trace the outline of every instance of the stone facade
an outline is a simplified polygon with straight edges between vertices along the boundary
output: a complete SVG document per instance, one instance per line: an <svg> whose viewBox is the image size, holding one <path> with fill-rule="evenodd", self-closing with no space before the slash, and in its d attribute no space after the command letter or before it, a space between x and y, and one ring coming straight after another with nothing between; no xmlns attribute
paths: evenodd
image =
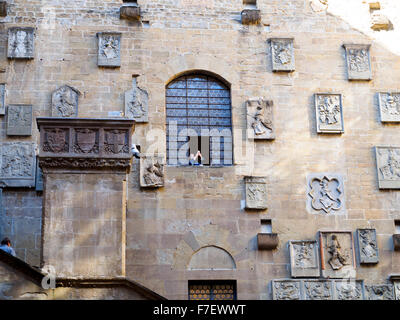
<svg viewBox="0 0 400 320"><path fill-rule="evenodd" d="M166 153L166 106L165 88L175 78L188 72L202 72L224 81L230 91L233 137L233 165L221 167L164 166L164 188L141 188L139 159L132 159L132 169L127 178L126 219L126 275L169 299L188 299L188 279L228 279L237 281L237 299L273 299L268 284L274 279L291 278L288 241L314 239L319 231L346 230L354 233L357 229L375 228L379 251L379 263L373 266L356 265L356 279L371 285L385 284L389 274L400 272L400 252L393 250L394 219L400 219L399 190L380 190L374 150L375 146L396 146L400 134L397 123L381 124L376 96L380 92L397 92L400 75L398 40L398 14L389 17L394 27L394 31L372 33L367 9L366 32L352 20L351 10L335 11L335 4L323 5L321 10L304 0L257 0L257 8L261 15L261 24L241 24L242 0L201 1L173 0L140 1L140 20L120 19L121 0L89 1L84 3L53 1L42 6L35 1L15 0L2 20L4 27L1 32L0 83L6 83L8 104L33 105L33 118L50 116L51 94L65 83L80 90L79 118L107 118L110 112L123 112L125 107L124 93L132 88L132 75L137 75L137 85L148 92L148 123L137 123L132 139L144 154L150 149ZM2 236L9 236L16 245L18 255L33 265L40 265L42 193L34 190L33 185L22 188L3 187ZM307 175L320 172L339 173L343 179L345 212L337 215L334 210L312 214L307 210L308 185ZM275 140L250 141L244 132L247 128L245 103L249 97L264 97L274 102L274 118ZM335 92L343 95L345 132L341 134L317 134L315 116L314 93ZM197 250L208 246L222 247L233 258L236 268L227 270L188 270L188 264ZM342 44L369 44L370 81L348 81L346 55ZM14 27L35 27L34 59L7 59L8 29ZM98 68L98 32L121 32L121 66L117 68ZM295 71L274 73L270 46L266 41L271 38L294 38ZM245 210L245 176L267 176L268 209L251 211ZM279 234L279 246L273 250L258 250L256 241L261 219L270 219L275 233ZM40 143L41 139L35 120L32 126L32 136L7 136L6 116L0 116L0 142ZM82 203L79 211L73 213L77 239L83 233L93 235L86 240L95 242L95 234L78 230L98 231L102 222L95 224L89 216L81 228L75 216L95 213L85 210L89 204ZM76 136L70 135L63 141L64 127L53 129L53 150L63 151ZM81 182L91 193L102 188L100 181ZM67 188L68 177L64 176L52 184ZM96 254L91 243L81 259ZM71 188L65 197L80 196ZM110 135L108 142L121 140ZM68 203L69 198L54 199ZM85 194L91 202L96 199Z"/></svg>

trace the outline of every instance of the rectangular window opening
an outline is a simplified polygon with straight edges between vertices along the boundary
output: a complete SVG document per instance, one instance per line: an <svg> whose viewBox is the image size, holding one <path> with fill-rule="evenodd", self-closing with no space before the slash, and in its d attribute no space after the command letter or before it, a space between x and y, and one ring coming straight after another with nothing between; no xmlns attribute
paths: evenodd
<svg viewBox="0 0 400 320"><path fill-rule="evenodd" d="M237 289L236 280L188 280L188 292L189 300L237 300Z"/></svg>
<svg viewBox="0 0 400 320"><path fill-rule="evenodd" d="M266 219L262 219L261 222L261 233L267 234L271 234L272 232L272 224L271 220Z"/></svg>

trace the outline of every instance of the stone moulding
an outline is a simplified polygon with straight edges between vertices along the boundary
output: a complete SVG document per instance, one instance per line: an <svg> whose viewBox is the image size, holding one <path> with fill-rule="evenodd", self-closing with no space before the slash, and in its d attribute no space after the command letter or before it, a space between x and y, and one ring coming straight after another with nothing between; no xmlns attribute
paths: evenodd
<svg viewBox="0 0 400 320"><path fill-rule="evenodd" d="M37 118L37 123L40 133L40 143L39 164L45 173L49 169L117 169L130 170L131 162L131 156L130 147L134 121L126 119L98 119L76 118Z"/></svg>
<svg viewBox="0 0 400 320"><path fill-rule="evenodd" d="M297 280L291 279L273 279L271 282L273 300L365 300L366 298L364 280L330 280L308 279Z"/></svg>
<svg viewBox="0 0 400 320"><path fill-rule="evenodd" d="M358 251L361 264L375 264L379 262L379 252L377 242L376 233L376 229L357 229L357 237Z"/></svg>
<svg viewBox="0 0 400 320"><path fill-rule="evenodd" d="M325 278L344 278L348 279L356 277L356 262L355 258L353 234L351 231L319 231L319 242L321 266L321 276Z"/></svg>
<svg viewBox="0 0 400 320"><path fill-rule="evenodd" d="M257 24L261 22L261 14L260 10L254 9L246 9L241 12L241 20L242 24L247 24L245 25L253 24Z"/></svg>
<svg viewBox="0 0 400 320"><path fill-rule="evenodd" d="M379 189L400 189L400 147L396 146L375 146L376 163Z"/></svg>
<svg viewBox="0 0 400 320"><path fill-rule="evenodd" d="M320 270L318 242L315 240L293 240L288 242L290 256L291 276L295 278L300 277L320 277Z"/></svg>
<svg viewBox="0 0 400 320"><path fill-rule="evenodd" d="M259 233L258 232L257 237L258 250L271 250L277 248L279 241L278 234L274 233Z"/></svg>
<svg viewBox="0 0 400 320"><path fill-rule="evenodd" d="M346 54L346 60L347 68L348 80L372 80L372 75L370 57L370 44L343 44Z"/></svg>
<svg viewBox="0 0 400 320"><path fill-rule="evenodd" d="M120 7L120 19L136 20L140 20L141 15L140 8L137 4L133 3L129 4L124 4L124 5Z"/></svg>

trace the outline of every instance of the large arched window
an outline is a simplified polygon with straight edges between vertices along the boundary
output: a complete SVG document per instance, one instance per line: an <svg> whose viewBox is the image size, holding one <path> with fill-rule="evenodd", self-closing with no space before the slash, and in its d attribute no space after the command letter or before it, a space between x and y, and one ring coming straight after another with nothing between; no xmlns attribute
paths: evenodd
<svg viewBox="0 0 400 320"><path fill-rule="evenodd" d="M166 109L167 131L167 161L169 165L188 165L190 155L195 154L200 150L203 157L202 165L232 165L233 161L232 156L232 130L230 88L221 81L209 75L196 73L182 76L169 83L166 88Z"/></svg>

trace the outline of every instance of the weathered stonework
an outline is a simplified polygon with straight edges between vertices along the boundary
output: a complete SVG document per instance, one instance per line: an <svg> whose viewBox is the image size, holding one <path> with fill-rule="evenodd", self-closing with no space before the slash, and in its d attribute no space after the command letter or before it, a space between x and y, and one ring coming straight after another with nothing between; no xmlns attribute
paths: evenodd
<svg viewBox="0 0 400 320"><path fill-rule="evenodd" d="M379 253L377 241L376 236L376 229L357 229L357 235L358 247L360 262L362 264L379 263Z"/></svg>
<svg viewBox="0 0 400 320"><path fill-rule="evenodd" d="M376 161L379 189L400 189L400 147L390 146L375 146Z"/></svg>
<svg viewBox="0 0 400 320"><path fill-rule="evenodd" d="M164 157L162 156L148 155L142 154L140 158L140 187L164 187L165 171Z"/></svg>
<svg viewBox="0 0 400 320"><path fill-rule="evenodd" d="M372 80L372 75L370 59L370 45L352 44L344 44L344 46L346 53L347 71L349 80Z"/></svg>
<svg viewBox="0 0 400 320"><path fill-rule="evenodd" d="M334 282L334 286L335 294L334 299L337 300L363 300L365 299L364 290L364 282L361 280L349 280L351 281L343 280L339 280Z"/></svg>
<svg viewBox="0 0 400 320"><path fill-rule="evenodd" d="M121 33L111 32L101 32L97 33L98 41L98 66L107 67L120 67L121 63Z"/></svg>
<svg viewBox="0 0 400 320"><path fill-rule="evenodd" d="M245 180L246 206L247 209L267 209L267 198L266 181L266 177L254 177L248 176L243 179Z"/></svg>
<svg viewBox="0 0 400 320"><path fill-rule="evenodd" d="M324 231L320 231L319 234L320 242L321 262L322 276L326 278L356 278L356 271L353 240L353 236L351 232L339 231L332 232Z"/></svg>
<svg viewBox="0 0 400 320"><path fill-rule="evenodd" d="M35 186L35 190L38 191L43 191L43 173L39 165L39 160L37 156L36 161L36 169Z"/></svg>
<svg viewBox="0 0 400 320"><path fill-rule="evenodd" d="M28 136L32 135L32 105L20 105L14 104L16 105L8 105L7 112L7 135L12 136Z"/></svg>
<svg viewBox="0 0 400 320"><path fill-rule="evenodd" d="M395 300L400 300L400 282L398 279L397 281L393 281L393 284L395 296Z"/></svg>
<svg viewBox="0 0 400 320"><path fill-rule="evenodd" d="M293 44L294 40L293 38L271 38L270 41L271 48L272 66L272 71L284 71L289 72L295 70L295 60Z"/></svg>
<svg viewBox="0 0 400 320"><path fill-rule="evenodd" d="M248 139L264 140L268 140L275 139L275 134L273 114L273 101L262 98L254 98L247 101L246 100L247 119L247 131Z"/></svg>
<svg viewBox="0 0 400 320"><path fill-rule="evenodd" d="M248 25L251 24L257 24L261 22L261 14L260 10L254 9L246 9L241 12L241 20L242 24Z"/></svg>
<svg viewBox="0 0 400 320"><path fill-rule="evenodd" d="M324 94L315 94L315 109L317 125L317 133L343 133L344 131L343 117L342 102L342 94Z"/></svg>
<svg viewBox="0 0 400 320"><path fill-rule="evenodd" d="M345 202L343 182L341 175L329 173L315 173L307 176L307 198L306 207L308 212L312 214L330 214L341 215L345 214Z"/></svg>
<svg viewBox="0 0 400 320"><path fill-rule="evenodd" d="M6 111L5 102L6 88L5 90L6 85L4 84L0 84L0 115L5 115L5 109Z"/></svg>
<svg viewBox="0 0 400 320"><path fill-rule="evenodd" d="M3 17L7 16L7 1L0 1L0 16Z"/></svg>
<svg viewBox="0 0 400 320"><path fill-rule="evenodd" d="M137 80L135 75L132 80L133 88L125 93L125 116L126 118L135 120L135 122L140 123L144 123L148 122L148 111L149 107L148 103L149 97L147 92L137 86Z"/></svg>
<svg viewBox="0 0 400 320"><path fill-rule="evenodd" d="M371 15L371 29L375 30L373 31L389 30L391 27L391 23L387 16L382 13L378 11L377 12L373 12Z"/></svg>
<svg viewBox="0 0 400 320"><path fill-rule="evenodd" d="M14 27L8 29L8 58L15 59L34 59L34 28L26 27Z"/></svg>
<svg viewBox="0 0 400 320"><path fill-rule="evenodd" d="M400 234L394 234L392 235L393 247L395 251L400 251Z"/></svg>
<svg viewBox="0 0 400 320"><path fill-rule="evenodd" d="M368 300L395 300L394 289L393 285L391 284L384 284L380 285L366 285L365 288L366 292L366 296Z"/></svg>
<svg viewBox="0 0 400 320"><path fill-rule="evenodd" d="M271 250L276 249L279 243L279 239L278 234L274 233L258 233L257 236L257 246L258 250Z"/></svg>
<svg viewBox="0 0 400 320"><path fill-rule="evenodd" d="M9 142L0 144L1 151L0 164L0 187L35 187L35 169L36 165L35 162L36 158L35 151L35 146L33 143L25 142Z"/></svg>
<svg viewBox="0 0 400 320"><path fill-rule="evenodd" d="M317 280L306 280L304 282L304 286L305 292L304 294L305 300L332 300L333 294L333 288L332 283L331 281Z"/></svg>
<svg viewBox="0 0 400 320"><path fill-rule="evenodd" d="M291 277L319 277L320 275L318 248L317 241L313 240L298 240L294 241L289 241L290 264L291 268Z"/></svg>
<svg viewBox="0 0 400 320"><path fill-rule="evenodd" d="M378 93L379 110L380 114L380 118L382 122L400 122L400 93Z"/></svg>
<svg viewBox="0 0 400 320"><path fill-rule="evenodd" d="M52 97L52 102L51 113L53 117L78 117L78 99L81 94L78 90L67 85L64 85L53 92Z"/></svg>
<svg viewBox="0 0 400 320"><path fill-rule="evenodd" d="M302 300L301 297L301 282L298 280L274 280L271 282L272 286L272 290L273 300Z"/></svg>

